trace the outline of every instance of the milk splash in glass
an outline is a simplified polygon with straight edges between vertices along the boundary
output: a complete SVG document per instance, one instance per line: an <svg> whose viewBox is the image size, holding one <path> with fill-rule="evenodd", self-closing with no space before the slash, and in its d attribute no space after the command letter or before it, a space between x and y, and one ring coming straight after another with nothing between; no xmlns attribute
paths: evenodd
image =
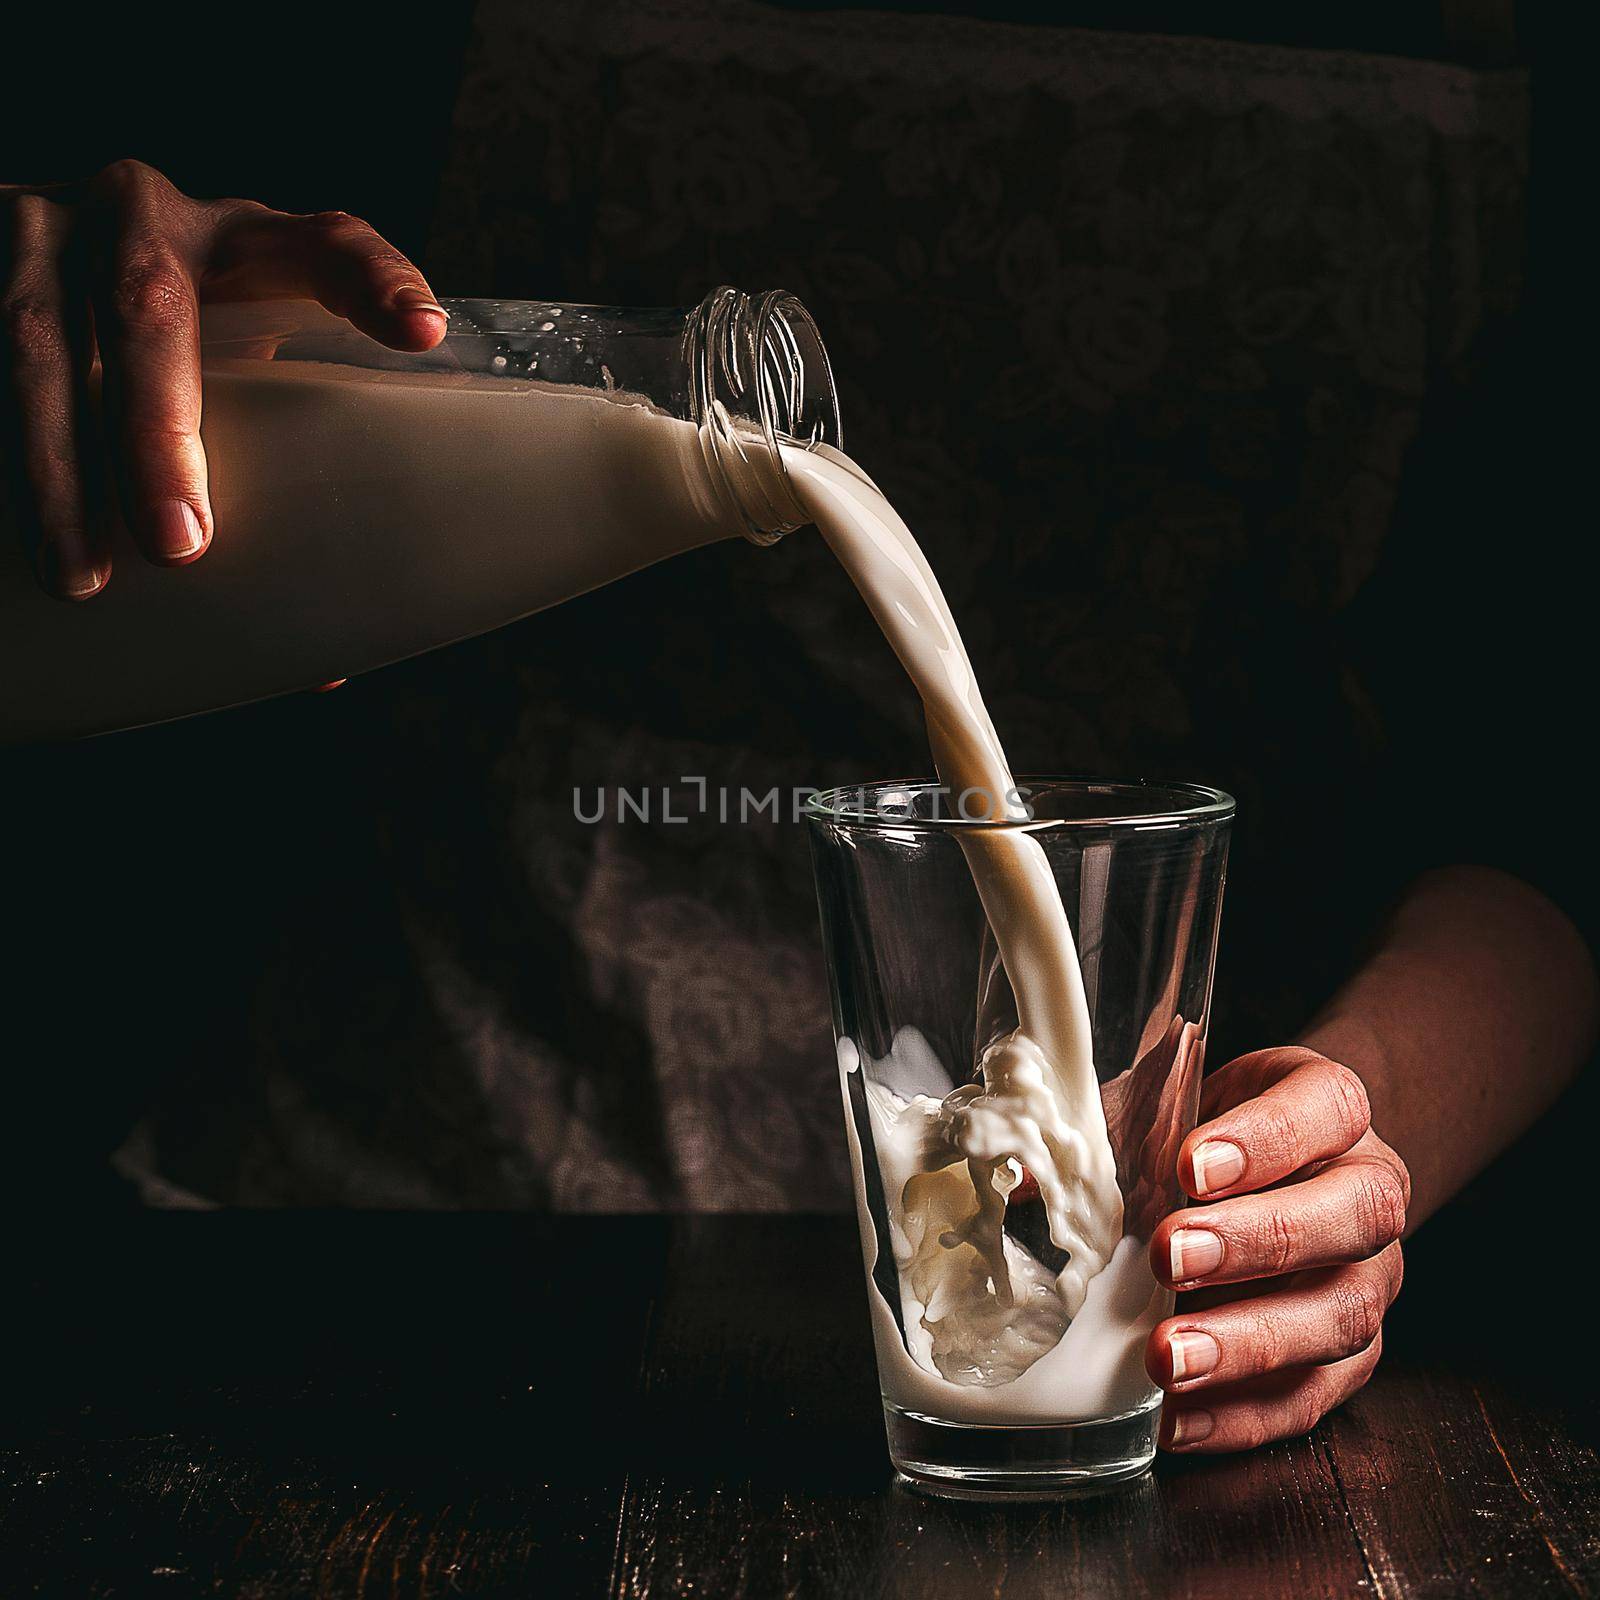
<svg viewBox="0 0 1600 1600"><path fill-rule="evenodd" d="M978 999L977 1081L961 1082L970 1062L949 1070L914 1026L899 1026L885 1058L864 1061L858 1040L844 1034L838 1046L885 1402L907 1416L978 1429L1025 1430L1151 1414L1158 1397L1142 1365L1145 1341L1171 1304L1147 1264L1148 1235L1170 1189L1178 1123L1192 1119L1199 1067L1199 1027L1181 1016L1175 993L1155 996L1136 1064L1104 1086L1097 1079L1083 971L1055 874L1040 840L1025 827L954 828L1015 1003L1016 1027L997 1026L987 992ZM937 773L968 819L1022 823L1028 818L941 588L909 531L880 492L848 458L824 447L782 452L795 493L856 585L921 696ZM868 1217L880 1182L899 1304L891 1304ZM1149 1121L1121 1173L1107 1118L1108 1105ZM1007 1224L1008 1208L1025 1193L1042 1205L1048 1236L1025 1244ZM916 1087L941 1081L957 1085L940 1095ZM1127 1215L1124 1188L1138 1195L1137 1216ZM852 1106L865 1105L865 1131Z"/></svg>

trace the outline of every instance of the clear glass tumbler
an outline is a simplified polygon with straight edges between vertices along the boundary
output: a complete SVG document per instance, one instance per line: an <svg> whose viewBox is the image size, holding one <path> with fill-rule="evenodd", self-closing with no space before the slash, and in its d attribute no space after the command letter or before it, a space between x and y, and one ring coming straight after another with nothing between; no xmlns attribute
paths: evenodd
<svg viewBox="0 0 1600 1600"><path fill-rule="evenodd" d="M965 821L958 796L932 783L882 783L816 794L806 809L831 986L840 1075L890 1454L907 1479L948 1494L1013 1496L1081 1491L1138 1476L1154 1458L1160 1396L1143 1368L1147 1337L1172 1306L1148 1267L1148 1237L1179 1198L1175 1156L1196 1119L1233 800L1203 786L1072 779L1021 779L1031 821ZM1077 948L1094 1058L1078 1065L1081 1094L1036 1098L1055 1079L1015 1052L1016 1004L972 877L969 856L998 828L1036 840L1058 887ZM992 1099L1003 1073L1033 1099Z"/></svg>

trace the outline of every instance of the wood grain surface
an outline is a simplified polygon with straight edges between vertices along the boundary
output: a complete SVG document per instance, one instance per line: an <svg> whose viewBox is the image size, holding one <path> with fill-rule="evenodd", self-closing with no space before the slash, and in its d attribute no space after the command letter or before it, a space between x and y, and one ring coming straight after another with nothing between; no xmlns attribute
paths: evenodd
<svg viewBox="0 0 1600 1600"><path fill-rule="evenodd" d="M1470 1256L1470 1229L1418 1248L1377 1379L1312 1437L1242 1457L1175 1461L1114 1496L1057 1505L988 1506L932 1501L894 1482L884 1455L853 1223L828 1217L588 1218L280 1214L133 1214L24 1246L11 1278L12 1394L0 1427L0 1595L294 1596L853 1597L1294 1596L1585 1595L1600 1577L1600 1484L1595 1402L1508 1338L1504 1319L1480 1314L1462 1335L1455 1287Z"/></svg>

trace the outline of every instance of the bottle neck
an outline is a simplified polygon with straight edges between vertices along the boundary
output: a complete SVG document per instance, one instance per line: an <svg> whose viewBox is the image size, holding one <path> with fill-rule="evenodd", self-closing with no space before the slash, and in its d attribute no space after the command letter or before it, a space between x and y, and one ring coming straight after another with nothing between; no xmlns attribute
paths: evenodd
<svg viewBox="0 0 1600 1600"><path fill-rule="evenodd" d="M812 317L795 297L781 290L753 296L723 286L709 294L687 321L684 351L690 386L690 417L698 428L708 470L720 493L740 519L746 538L767 545L810 520L797 496L781 454L781 446L842 445L838 404L828 357Z"/></svg>

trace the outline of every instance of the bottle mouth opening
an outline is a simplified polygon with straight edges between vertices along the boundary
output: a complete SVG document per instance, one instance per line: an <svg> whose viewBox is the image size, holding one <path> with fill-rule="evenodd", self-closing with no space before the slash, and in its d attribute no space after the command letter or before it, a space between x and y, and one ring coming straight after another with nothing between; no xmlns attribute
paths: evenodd
<svg viewBox="0 0 1600 1600"><path fill-rule="evenodd" d="M815 322L797 296L779 289L751 296L726 286L711 291L691 319L688 332L692 419L701 430L707 452L744 519L747 538L765 545L811 520L795 494L780 451L783 446L842 448L842 428L831 366Z"/></svg>

